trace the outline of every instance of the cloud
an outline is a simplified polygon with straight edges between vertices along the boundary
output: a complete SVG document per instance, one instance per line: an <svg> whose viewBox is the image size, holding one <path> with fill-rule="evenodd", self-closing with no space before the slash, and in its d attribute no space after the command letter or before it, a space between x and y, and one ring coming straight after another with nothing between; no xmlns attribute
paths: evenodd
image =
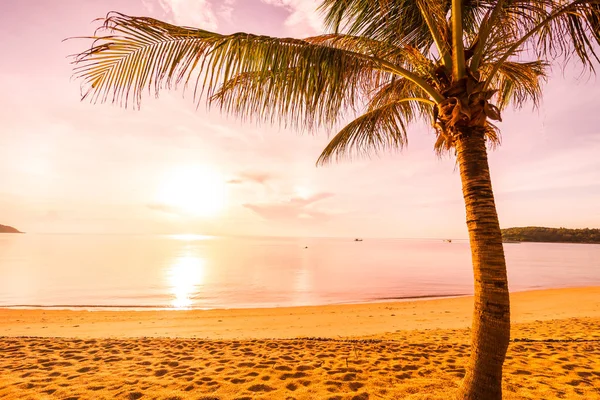
<svg viewBox="0 0 600 400"><path fill-rule="evenodd" d="M167 16L168 20L173 23L179 25L201 28L207 30L216 30L219 25L219 19L230 20L232 12L233 6L236 0L228 0L212 2L208 0L157 0L153 2L149 0L143 0L144 6L152 13L155 8L156 3Z"/></svg>
<svg viewBox="0 0 600 400"><path fill-rule="evenodd" d="M316 9L319 4L313 0L260 0L264 3L275 6L285 8L290 12L290 16L285 20L285 25L299 29L302 34L309 35L324 32L323 23L323 19L320 14Z"/></svg>
<svg viewBox="0 0 600 400"><path fill-rule="evenodd" d="M269 173L265 172L251 171L245 171L240 173L239 173L237 178L231 179L226 182L229 184L236 184L251 183L255 183L263 185L267 183L268 181L273 179L273 175Z"/></svg>
<svg viewBox="0 0 600 400"><path fill-rule="evenodd" d="M270 220L290 220L294 219L313 220L326 220L331 218L331 214L318 210L314 209L310 206L320 201L333 196L332 193L322 192L306 198L294 197L287 201L274 203L248 204L244 204L245 207L253 211L265 219Z"/></svg>
<svg viewBox="0 0 600 400"><path fill-rule="evenodd" d="M224 19L231 22L232 19L233 7L236 1L237 0L223 0L218 12L219 16Z"/></svg>
<svg viewBox="0 0 600 400"><path fill-rule="evenodd" d="M152 204L147 204L146 207L151 210L156 211L163 212L168 214L172 214L179 215L180 213L179 209L175 207L162 203L154 203Z"/></svg>

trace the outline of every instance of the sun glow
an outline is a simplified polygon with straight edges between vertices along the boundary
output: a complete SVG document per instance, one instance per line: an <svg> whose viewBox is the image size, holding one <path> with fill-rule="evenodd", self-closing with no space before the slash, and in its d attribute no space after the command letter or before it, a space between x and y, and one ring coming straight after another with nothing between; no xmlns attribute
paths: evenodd
<svg viewBox="0 0 600 400"><path fill-rule="evenodd" d="M224 207L225 199L225 184L224 180L217 171L206 167L194 166L178 167L173 170L163 178L163 183L159 190L157 197L158 202L167 206L172 207L187 214L197 216L208 217L216 215Z"/></svg>
<svg viewBox="0 0 600 400"><path fill-rule="evenodd" d="M294 195L300 198L305 199L309 198L311 196L312 192L310 189L304 186L295 186L294 189Z"/></svg>
<svg viewBox="0 0 600 400"><path fill-rule="evenodd" d="M171 301L171 305L176 308L189 308L193 305L192 296L198 286L202 285L204 278L204 260L198 256L187 255L179 258L175 261L168 272L168 279L174 299Z"/></svg>

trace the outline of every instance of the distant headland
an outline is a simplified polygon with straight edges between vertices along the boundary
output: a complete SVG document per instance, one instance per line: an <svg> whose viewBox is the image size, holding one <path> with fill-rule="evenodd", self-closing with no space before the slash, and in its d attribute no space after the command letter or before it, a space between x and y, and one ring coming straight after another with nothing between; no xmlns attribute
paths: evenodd
<svg viewBox="0 0 600 400"><path fill-rule="evenodd" d="M22 232L13 227L0 224L0 233L24 233Z"/></svg>
<svg viewBox="0 0 600 400"><path fill-rule="evenodd" d="M544 227L514 227L512 228L502 229L502 233L503 241L508 242L543 242L566 243L595 243L600 244L600 229L591 229L587 228L583 229L552 228Z"/></svg>

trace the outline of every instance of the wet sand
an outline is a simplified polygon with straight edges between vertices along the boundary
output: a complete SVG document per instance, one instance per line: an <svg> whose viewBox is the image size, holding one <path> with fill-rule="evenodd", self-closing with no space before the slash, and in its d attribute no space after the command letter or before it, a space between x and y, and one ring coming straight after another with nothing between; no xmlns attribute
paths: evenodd
<svg viewBox="0 0 600 400"><path fill-rule="evenodd" d="M472 297L423 301L331 306L244 310L104 312L44 310L0 310L0 398L29 399L317 399L447 399L460 383L468 356ZM512 294L513 322L512 340L505 366L504 385L507 399L600 399L600 287L525 292Z"/></svg>

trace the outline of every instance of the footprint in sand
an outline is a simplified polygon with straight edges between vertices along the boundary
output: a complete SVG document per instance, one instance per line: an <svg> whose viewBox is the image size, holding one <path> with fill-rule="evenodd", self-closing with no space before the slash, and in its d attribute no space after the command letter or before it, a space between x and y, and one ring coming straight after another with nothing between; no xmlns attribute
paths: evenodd
<svg viewBox="0 0 600 400"><path fill-rule="evenodd" d="M257 364L250 362L241 362L243 363L239 363L236 365L240 368L251 368L255 366Z"/></svg>
<svg viewBox="0 0 600 400"><path fill-rule="evenodd" d="M514 373L518 375L532 375L532 372L531 372L527 370L519 369L514 372Z"/></svg>
<svg viewBox="0 0 600 400"><path fill-rule="evenodd" d="M280 378L282 380L290 379L291 378L296 379L303 378L308 376L309 375L303 372L296 372L294 373L286 373L281 375Z"/></svg>
<svg viewBox="0 0 600 400"><path fill-rule="evenodd" d="M263 384L256 384L249 387L248 390L254 392L270 392L276 390L276 389L267 385Z"/></svg>

